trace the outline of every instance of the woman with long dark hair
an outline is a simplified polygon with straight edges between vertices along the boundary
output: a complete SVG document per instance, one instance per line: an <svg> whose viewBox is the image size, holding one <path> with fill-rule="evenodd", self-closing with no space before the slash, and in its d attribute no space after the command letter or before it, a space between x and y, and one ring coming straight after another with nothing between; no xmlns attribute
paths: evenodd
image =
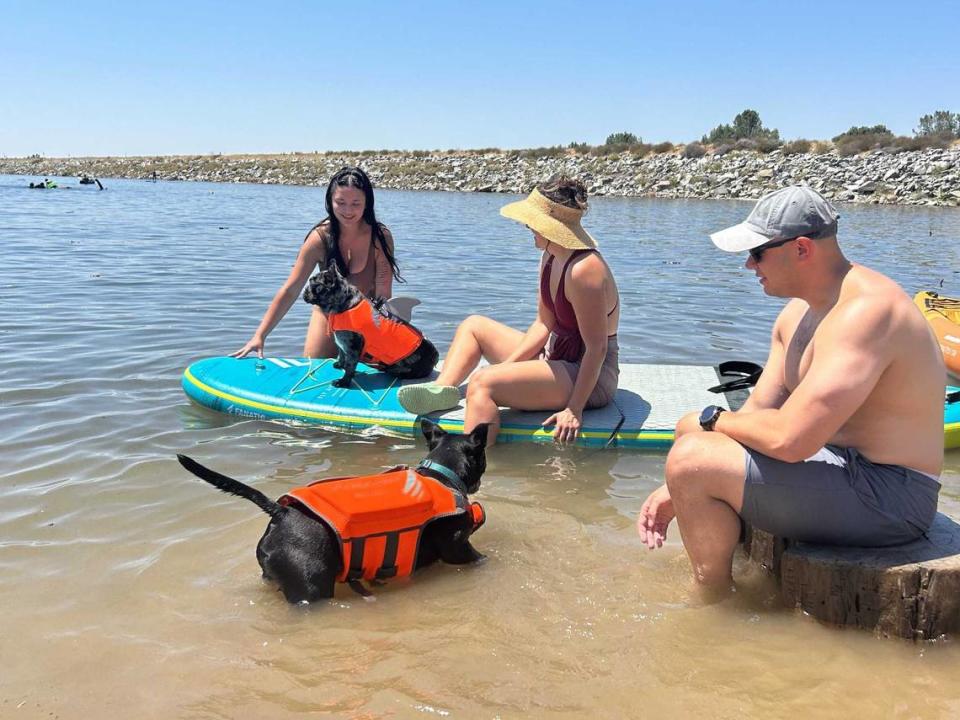
<svg viewBox="0 0 960 720"><path fill-rule="evenodd" d="M231 356L241 358L254 351L262 358L265 339L293 305L310 275L317 270L335 264L343 276L369 298L391 298L393 279L403 283L394 254L394 245L391 233L375 216L373 187L366 173L358 167L344 167L331 178L325 196L327 216L308 232L289 276L275 295L251 339ZM328 329L327 318L314 306L303 350L304 357L318 358L335 356L336 348Z"/></svg>

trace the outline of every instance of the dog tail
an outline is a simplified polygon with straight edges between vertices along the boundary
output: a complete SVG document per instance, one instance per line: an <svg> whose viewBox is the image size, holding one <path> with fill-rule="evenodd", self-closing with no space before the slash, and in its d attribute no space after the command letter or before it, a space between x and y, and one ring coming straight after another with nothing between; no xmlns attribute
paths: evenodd
<svg viewBox="0 0 960 720"><path fill-rule="evenodd" d="M286 512L286 508L275 502L259 491L241 482L205 467L185 455L177 454L177 458L183 467L193 474L224 492L244 498L254 503L270 516L276 518L280 516Z"/></svg>

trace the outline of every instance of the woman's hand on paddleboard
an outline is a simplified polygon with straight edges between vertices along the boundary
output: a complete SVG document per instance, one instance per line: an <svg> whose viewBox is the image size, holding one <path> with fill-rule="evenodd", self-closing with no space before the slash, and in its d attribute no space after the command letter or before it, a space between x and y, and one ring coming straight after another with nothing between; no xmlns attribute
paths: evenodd
<svg viewBox="0 0 960 720"><path fill-rule="evenodd" d="M263 351L264 345L264 340L258 336L254 336L251 340L246 343L241 349L230 354L230 357L239 358L245 357L251 352L256 351L259 359L263 359L264 355Z"/></svg>
<svg viewBox="0 0 960 720"><path fill-rule="evenodd" d="M555 423L555 428L553 433L554 441L562 444L571 443L575 443L579 434L581 426L581 417L568 408L565 409L552 415L543 422L544 427Z"/></svg>

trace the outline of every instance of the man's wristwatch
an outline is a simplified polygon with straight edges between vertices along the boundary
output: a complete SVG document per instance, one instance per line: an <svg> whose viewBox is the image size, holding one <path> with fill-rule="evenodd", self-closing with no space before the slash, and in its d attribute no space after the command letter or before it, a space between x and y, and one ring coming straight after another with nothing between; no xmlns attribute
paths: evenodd
<svg viewBox="0 0 960 720"><path fill-rule="evenodd" d="M715 405L711 405L704 408L701 412L699 419L699 424L704 431L713 431L716 422L720 414L725 411L725 408Z"/></svg>

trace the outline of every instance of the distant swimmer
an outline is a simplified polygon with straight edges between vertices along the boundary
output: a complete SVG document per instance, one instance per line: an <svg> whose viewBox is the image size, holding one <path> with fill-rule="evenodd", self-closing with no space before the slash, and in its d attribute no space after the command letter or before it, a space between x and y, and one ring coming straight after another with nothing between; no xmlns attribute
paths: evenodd
<svg viewBox="0 0 960 720"><path fill-rule="evenodd" d="M33 183L32 182L29 184L29 188L34 189L49 189L56 188L59 186L54 182L46 178L41 182Z"/></svg>
<svg viewBox="0 0 960 720"><path fill-rule="evenodd" d="M81 185L89 185L94 184L94 179L91 178L85 175L84 174L79 181L80 186Z"/></svg>

